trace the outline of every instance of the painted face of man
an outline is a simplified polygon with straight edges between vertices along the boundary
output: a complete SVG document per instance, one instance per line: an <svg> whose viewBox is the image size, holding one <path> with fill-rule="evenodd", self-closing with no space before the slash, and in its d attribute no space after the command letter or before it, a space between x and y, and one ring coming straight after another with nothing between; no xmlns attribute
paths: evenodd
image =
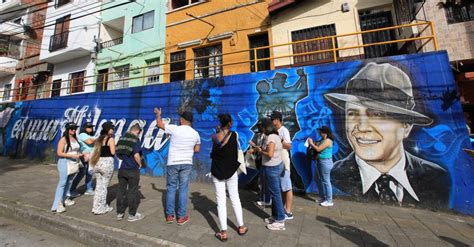
<svg viewBox="0 0 474 247"><path fill-rule="evenodd" d="M346 136L356 155L368 162L382 162L388 160L393 160L398 161L402 152L403 146L403 139L407 137L411 131L412 125L403 123L393 118L388 118L385 112L376 110L350 103L346 103L345 118L346 116Z"/></svg>

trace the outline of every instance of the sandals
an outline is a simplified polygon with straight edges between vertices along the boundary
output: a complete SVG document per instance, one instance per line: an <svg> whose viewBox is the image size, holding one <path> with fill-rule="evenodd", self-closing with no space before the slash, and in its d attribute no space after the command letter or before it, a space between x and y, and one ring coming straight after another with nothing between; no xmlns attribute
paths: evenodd
<svg viewBox="0 0 474 247"><path fill-rule="evenodd" d="M225 231L219 231L221 232L217 232L215 235L215 237L221 241L222 242L226 242L228 238L227 237L227 232Z"/></svg>
<svg viewBox="0 0 474 247"><path fill-rule="evenodd" d="M240 226L238 229L238 234L242 236L246 234L248 232L248 228L244 226Z"/></svg>

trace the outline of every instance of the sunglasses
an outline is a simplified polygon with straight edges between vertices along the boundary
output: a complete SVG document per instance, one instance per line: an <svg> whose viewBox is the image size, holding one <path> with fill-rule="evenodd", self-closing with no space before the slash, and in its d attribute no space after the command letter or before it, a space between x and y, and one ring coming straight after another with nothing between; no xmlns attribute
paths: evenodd
<svg viewBox="0 0 474 247"><path fill-rule="evenodd" d="M76 130L78 129L76 128L71 128L69 130L77 131Z"/></svg>

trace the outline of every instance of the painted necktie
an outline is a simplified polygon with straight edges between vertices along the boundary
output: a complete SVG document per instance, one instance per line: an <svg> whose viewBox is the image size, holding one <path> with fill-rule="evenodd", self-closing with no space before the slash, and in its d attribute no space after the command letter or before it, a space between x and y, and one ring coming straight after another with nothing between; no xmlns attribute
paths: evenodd
<svg viewBox="0 0 474 247"><path fill-rule="evenodd" d="M395 184L397 183L395 179L394 180L392 176L386 174L382 174L376 181L375 183L377 184L379 192L379 198L380 202L384 203L391 202L397 202L397 199L394 192L391 189L389 185L390 181L394 182Z"/></svg>

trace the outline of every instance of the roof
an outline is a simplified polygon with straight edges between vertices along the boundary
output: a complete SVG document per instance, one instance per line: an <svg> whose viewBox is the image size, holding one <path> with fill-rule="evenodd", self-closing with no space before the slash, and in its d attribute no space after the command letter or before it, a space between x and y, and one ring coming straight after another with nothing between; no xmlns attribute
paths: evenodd
<svg viewBox="0 0 474 247"><path fill-rule="evenodd" d="M270 13L271 14L275 13L280 10L298 1L299 0L273 0L273 1L269 3L268 10Z"/></svg>

